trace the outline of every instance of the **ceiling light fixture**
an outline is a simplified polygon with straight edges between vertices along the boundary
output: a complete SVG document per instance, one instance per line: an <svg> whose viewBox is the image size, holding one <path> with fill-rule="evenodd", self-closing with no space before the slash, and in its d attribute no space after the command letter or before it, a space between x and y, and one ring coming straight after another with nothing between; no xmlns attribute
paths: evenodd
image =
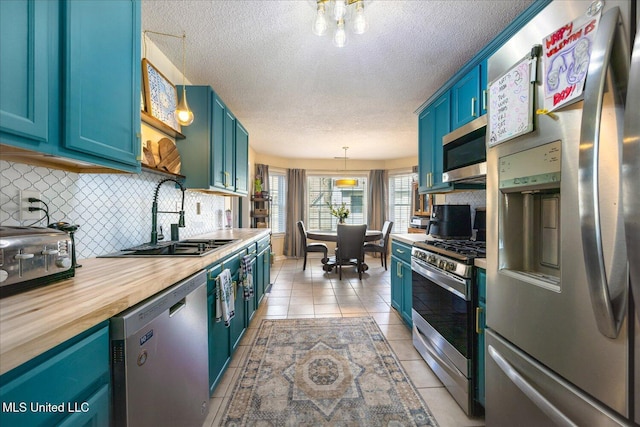
<svg viewBox="0 0 640 427"><path fill-rule="evenodd" d="M345 47L347 40L345 28L345 22L349 13L351 14L351 20L354 34L362 34L367 30L368 26L364 13L364 0L317 0L317 12L313 27L314 34L321 36L325 34L328 27L328 22L326 16L327 5L333 2L333 11L332 18L336 23L336 28L333 39L334 44L338 47ZM349 6L356 5L353 7Z"/></svg>
<svg viewBox="0 0 640 427"><path fill-rule="evenodd" d="M178 104L174 113L177 121L182 126L189 126L194 120L194 114L190 109L187 102L185 81L186 79L185 75L186 71L186 35L183 31L182 35L176 35L146 30L143 32L145 39L145 51L144 56L146 56L146 39L147 33L182 39L182 98Z"/></svg>
<svg viewBox="0 0 640 427"><path fill-rule="evenodd" d="M350 187L354 187L358 185L358 181L357 179L349 178L340 178L342 179L337 179L335 182L335 186L341 188ZM341 147L345 150L344 157L344 168L346 174L346 169L347 151L349 147L345 146L346 147Z"/></svg>

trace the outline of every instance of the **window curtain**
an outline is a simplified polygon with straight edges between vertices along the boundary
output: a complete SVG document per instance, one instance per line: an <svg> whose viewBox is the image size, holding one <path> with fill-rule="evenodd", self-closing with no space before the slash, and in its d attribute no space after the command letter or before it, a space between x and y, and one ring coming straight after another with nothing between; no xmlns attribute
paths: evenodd
<svg viewBox="0 0 640 427"><path fill-rule="evenodd" d="M304 216L305 208L306 170L302 169L289 169L287 173L288 187L286 205L286 220L287 218L284 245L284 256L299 257L304 254L302 247L302 240L296 225L299 220L305 221Z"/></svg>
<svg viewBox="0 0 640 427"><path fill-rule="evenodd" d="M255 163L255 176L257 180L258 176L261 180L262 186L262 191L269 191L269 166L264 164L259 164ZM254 191L255 193L255 186Z"/></svg>
<svg viewBox="0 0 640 427"><path fill-rule="evenodd" d="M371 170L369 174L368 197L368 228L377 230L381 230L385 220L388 218L387 205L388 207L388 172L385 170Z"/></svg>

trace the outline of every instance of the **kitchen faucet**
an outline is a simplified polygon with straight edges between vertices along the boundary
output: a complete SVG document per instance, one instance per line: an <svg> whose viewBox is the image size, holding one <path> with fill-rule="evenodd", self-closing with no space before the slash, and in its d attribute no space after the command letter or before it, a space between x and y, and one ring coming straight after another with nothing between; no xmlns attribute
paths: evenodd
<svg viewBox="0 0 640 427"><path fill-rule="evenodd" d="M158 213L175 213L179 214L179 219L177 227L185 227L185 222L184 201L186 188L180 182L172 178L165 178L159 182L156 188L152 205L152 221L151 240L151 244L153 245L157 244L158 240L157 223L157 219ZM158 195L161 185L168 181L172 181L179 185L182 192L182 200L181 209L179 212L171 211L158 211ZM172 229L175 228L177 229L173 223L172 225Z"/></svg>

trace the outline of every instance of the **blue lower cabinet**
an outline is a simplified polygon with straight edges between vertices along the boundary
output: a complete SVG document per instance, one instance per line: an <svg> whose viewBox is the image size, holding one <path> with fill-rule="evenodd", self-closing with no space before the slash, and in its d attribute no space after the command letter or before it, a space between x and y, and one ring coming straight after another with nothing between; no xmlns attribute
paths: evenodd
<svg viewBox="0 0 640 427"><path fill-rule="evenodd" d="M209 342L209 377L210 395L215 390L228 366L232 356L238 346L255 311L255 296L245 301L244 290L240 281L241 258L247 254L247 249L243 250L210 267L208 271L208 320ZM216 321L216 296L219 291L217 281L218 276L224 269L229 269L232 274L234 306L235 315L230 321L229 325L225 326L224 321ZM251 250L255 250L255 245L250 245Z"/></svg>
<svg viewBox="0 0 640 427"><path fill-rule="evenodd" d="M214 389L219 383L224 372L230 363L231 357L230 337L229 328L224 325L224 321L216 322L216 304L215 293L208 296L208 324L209 346L209 384L210 394L213 394ZM215 282L215 278L212 280Z"/></svg>
<svg viewBox="0 0 640 427"><path fill-rule="evenodd" d="M108 321L103 323L65 342L1 376L0 381L0 399L2 407L0 414L0 426L49 426L53 425L76 426L88 425L103 426L109 425L110 415L110 358Z"/></svg>
<svg viewBox="0 0 640 427"><path fill-rule="evenodd" d="M391 246L391 304L399 313L408 326L412 326L412 276L410 260L411 258L411 246L392 239Z"/></svg>

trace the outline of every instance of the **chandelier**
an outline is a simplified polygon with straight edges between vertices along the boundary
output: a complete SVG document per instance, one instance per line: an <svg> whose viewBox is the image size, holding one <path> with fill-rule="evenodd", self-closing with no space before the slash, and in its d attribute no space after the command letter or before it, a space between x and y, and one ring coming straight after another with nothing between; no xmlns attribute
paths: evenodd
<svg viewBox="0 0 640 427"><path fill-rule="evenodd" d="M340 178L335 181L336 188L337 187L341 188L350 187L354 187L358 185L358 180L353 178ZM343 148L345 152L344 155L344 168L346 174L346 168L347 154L348 146L343 147Z"/></svg>
<svg viewBox="0 0 640 427"><path fill-rule="evenodd" d="M321 36L326 33L328 26L328 22L326 14L329 13L330 19L336 23L336 27L333 39L334 44L338 47L345 47L347 40L345 28L345 21L350 20L354 34L361 34L365 32L368 26L364 14L364 0L317 0L317 12L313 27L314 34ZM326 9L331 9L331 5L333 8L332 13Z"/></svg>

